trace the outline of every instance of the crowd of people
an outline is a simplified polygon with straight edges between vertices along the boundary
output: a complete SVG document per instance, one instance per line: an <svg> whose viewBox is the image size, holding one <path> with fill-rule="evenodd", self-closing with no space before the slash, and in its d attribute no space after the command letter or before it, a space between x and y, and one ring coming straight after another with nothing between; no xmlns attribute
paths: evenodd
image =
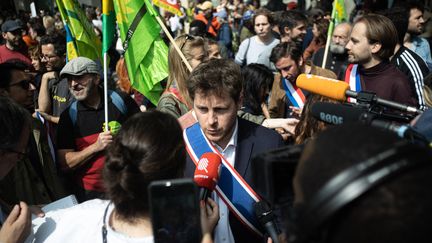
<svg viewBox="0 0 432 243"><path fill-rule="evenodd" d="M423 37L427 22L424 5L419 1L396 1L390 6L364 4L332 29L331 8L324 6L305 11L292 2L279 6L272 1L261 7L259 1L223 0L216 6L212 0L191 3L190 9L181 8L183 16L163 13L175 42L168 42L168 77L161 82L164 88L156 105L130 85L120 38L110 48L108 96L104 95L102 70L99 63L86 57L66 58L67 47L64 27L60 15L41 11L40 16L30 18L26 13L17 16L1 10L0 81L0 242L23 242L31 239L31 216L44 217L41 207L73 193L81 204L49 215L57 227L44 238L37 238L36 242L82 241L87 242L153 242L156 237L153 231L147 187L153 181L180 178L193 178L201 157L206 152L216 153L222 160L218 187L200 205L203 242L266 242L270 236L253 211L252 202L268 200L256 192L255 178L265 172L253 170L253 157L274 150L283 151L295 147L302 150L294 176L286 179L286 188L292 188L292 200L284 206L274 204L278 237L270 240L282 242L428 242L432 238L428 232L431 219L432 194L427 191L431 179L432 101L432 75L431 38ZM414 129L415 136L403 139L390 132L370 126L371 121L357 117L359 121L339 126L313 116L314 105L323 102L341 106L347 103L376 117ZM302 73L346 82L350 90L366 95L341 102L297 86L296 80ZM101 12L96 8L86 6L85 12L98 37L103 38ZM375 103L374 96L411 107L405 112Z"/></svg>

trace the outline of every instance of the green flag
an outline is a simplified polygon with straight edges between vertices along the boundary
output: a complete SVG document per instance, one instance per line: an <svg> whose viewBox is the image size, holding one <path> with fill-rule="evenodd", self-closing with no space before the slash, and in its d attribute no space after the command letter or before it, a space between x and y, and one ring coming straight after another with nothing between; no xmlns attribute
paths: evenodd
<svg viewBox="0 0 432 243"><path fill-rule="evenodd" d="M347 16L345 6L345 1L343 0L337 0L333 3L335 4L334 8L335 10L335 14L334 18L335 20L335 24L338 24L342 22L347 21Z"/></svg>
<svg viewBox="0 0 432 243"><path fill-rule="evenodd" d="M102 59L101 54L101 42L94 32L92 24L89 22L84 12L81 8L79 4L76 0L56 0L57 5L63 20L69 29L71 37L70 42L68 39L68 46L73 47L69 43L73 41L77 57L78 56L84 56L101 63ZM68 60L75 58L73 55L69 56L70 51L68 47Z"/></svg>
<svg viewBox="0 0 432 243"><path fill-rule="evenodd" d="M117 22L120 30L120 35L123 42L123 47L125 51L125 59L130 80L133 87L148 98L153 104L157 104L163 89L159 82L168 76L168 49L166 45L160 37L160 27L155 17L157 15L150 3L146 0L113 0L116 13Z"/></svg>
<svg viewBox="0 0 432 243"><path fill-rule="evenodd" d="M102 5L102 10L103 16L102 14L103 26L103 38L102 53L106 53L112 44L114 38L115 30L115 20L116 22L115 15L112 0L103 0Z"/></svg>

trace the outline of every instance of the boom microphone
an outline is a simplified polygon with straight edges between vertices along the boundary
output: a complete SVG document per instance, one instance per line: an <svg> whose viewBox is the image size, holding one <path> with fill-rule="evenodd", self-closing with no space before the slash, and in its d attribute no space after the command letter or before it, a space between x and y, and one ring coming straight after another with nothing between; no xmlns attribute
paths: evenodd
<svg viewBox="0 0 432 243"><path fill-rule="evenodd" d="M221 159L219 155L211 152L208 152L203 154L199 160L194 173L194 180L196 184L200 187L200 200L204 200L211 195L210 194L214 189L218 182L220 173Z"/></svg>
<svg viewBox="0 0 432 243"><path fill-rule="evenodd" d="M302 89L306 90L310 92L324 96L336 100L341 101L345 101L347 97L356 98L363 94L369 98L375 103L391 108L403 111L410 112L418 114L422 114L422 111L414 107L409 106L392 101L387 100L379 98L374 94L366 92L357 92L350 90L349 84L343 81L323 77L309 74L302 74L298 76L296 81L296 85Z"/></svg>

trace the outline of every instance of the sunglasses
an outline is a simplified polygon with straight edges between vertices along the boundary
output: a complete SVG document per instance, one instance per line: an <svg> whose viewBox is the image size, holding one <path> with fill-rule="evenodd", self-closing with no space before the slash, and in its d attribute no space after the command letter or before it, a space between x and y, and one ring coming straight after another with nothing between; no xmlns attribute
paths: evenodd
<svg viewBox="0 0 432 243"><path fill-rule="evenodd" d="M36 86L32 81L28 80L23 80L18 82L17 82L13 84L9 85L9 87L16 86L20 86L22 89L27 90L30 88L30 84L34 86L35 88Z"/></svg>
<svg viewBox="0 0 432 243"><path fill-rule="evenodd" d="M195 40L195 37L191 35L186 34L186 35L185 39L180 48L180 51L182 51L184 46L188 40Z"/></svg>

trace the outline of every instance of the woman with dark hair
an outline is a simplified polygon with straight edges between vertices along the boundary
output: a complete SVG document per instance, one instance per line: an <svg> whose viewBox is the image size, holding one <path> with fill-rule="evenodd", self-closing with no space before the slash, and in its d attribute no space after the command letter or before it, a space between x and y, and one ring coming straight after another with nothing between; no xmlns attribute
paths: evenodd
<svg viewBox="0 0 432 243"><path fill-rule="evenodd" d="M303 59L306 61L311 59L315 52L319 50L321 48L325 47L327 38L327 33L329 25L329 21L326 19L321 19L314 21L312 31L313 35L313 39L309 45L305 50L303 54Z"/></svg>
<svg viewBox="0 0 432 243"><path fill-rule="evenodd" d="M311 109L312 105L318 102L327 102L336 103L338 102L328 98L320 95L315 94L311 94L306 101L301 114L299 123L297 125L294 132L294 144L302 144L306 142L310 139L315 137L318 133L326 129L328 125L324 122L317 119L312 116Z"/></svg>
<svg viewBox="0 0 432 243"><path fill-rule="evenodd" d="M152 111L136 114L124 123L107 151L106 161L103 173L108 200L95 199L65 210L58 211L55 215L54 220L56 224L55 231L43 242L60 242L65 239L71 242L153 242L152 226L149 213L149 201L147 188L151 181L179 178L183 176L186 158L185 147L180 126L176 119L172 116L158 111ZM213 229L217 222L219 213L216 203L210 199L206 202L214 209L209 218L209 228ZM204 228L202 232L208 232Z"/></svg>
<svg viewBox="0 0 432 243"><path fill-rule="evenodd" d="M258 9L255 13L252 19L253 24L254 28L256 34L250 38L246 39L240 44L239 49L235 57L235 62L240 65L244 66L253 63L260 63L274 70L276 70L273 64L269 60L270 55L272 50L280 41L273 35L272 28L274 21L271 12L265 9Z"/></svg>
<svg viewBox="0 0 432 243"><path fill-rule="evenodd" d="M246 66L242 69L243 83L243 107L237 112L238 116L255 123L260 124L266 127L275 129L282 134L288 133L293 134L295 124L297 124L297 119L292 119L274 118L270 119L268 113L267 115L263 112L266 111L266 100L274 78L273 74L269 68L262 64L253 63Z"/></svg>

